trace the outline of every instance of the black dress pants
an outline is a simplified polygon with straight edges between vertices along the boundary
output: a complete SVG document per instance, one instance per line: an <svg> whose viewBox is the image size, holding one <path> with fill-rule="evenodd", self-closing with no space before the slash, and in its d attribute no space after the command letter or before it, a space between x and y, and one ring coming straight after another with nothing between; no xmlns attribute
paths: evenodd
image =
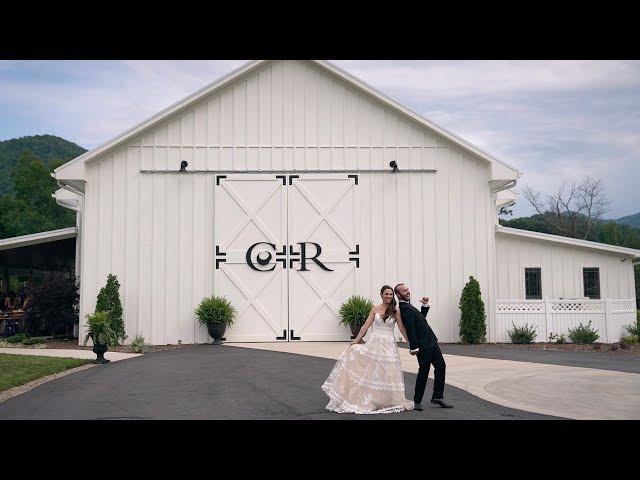
<svg viewBox="0 0 640 480"><path fill-rule="evenodd" d="M432 363L434 367L434 387L432 399L442 399L444 391L446 365L439 346L437 345L427 348L421 348L417 355L419 366L415 388L414 403L421 403L427 382L430 366Z"/></svg>

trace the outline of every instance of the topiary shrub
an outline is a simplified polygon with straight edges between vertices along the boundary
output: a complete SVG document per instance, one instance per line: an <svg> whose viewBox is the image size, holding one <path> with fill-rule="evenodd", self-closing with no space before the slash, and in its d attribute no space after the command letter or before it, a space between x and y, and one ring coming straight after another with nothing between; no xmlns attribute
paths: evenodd
<svg viewBox="0 0 640 480"><path fill-rule="evenodd" d="M485 307L481 297L481 292L479 282L471 276L462 291L459 307L461 311L459 327L459 335L462 342L467 343L480 343L485 341L486 337L486 320Z"/></svg>
<svg viewBox="0 0 640 480"><path fill-rule="evenodd" d="M587 344L594 343L599 337L598 331L591 328L591 322L590 320L585 327L581 322L578 327L569 330L568 336L572 342L580 344Z"/></svg>
<svg viewBox="0 0 640 480"><path fill-rule="evenodd" d="M342 305L339 311L341 317L340 324L349 326L353 335L357 335L360 329L365 322L373 306L373 302L371 300L361 296L355 295L348 298Z"/></svg>
<svg viewBox="0 0 640 480"><path fill-rule="evenodd" d="M507 332L513 344L528 344L532 343L537 335L537 333L534 325L529 326L528 323L521 327L516 326L512 323L513 327L514 327L512 331L507 331Z"/></svg>
<svg viewBox="0 0 640 480"><path fill-rule="evenodd" d="M122 306L119 295L119 289L120 285L115 275L108 274L106 285L100 290L97 299L95 312L105 311L108 312L109 319L111 323L111 328L117 335L120 342L127 338L124 327Z"/></svg>

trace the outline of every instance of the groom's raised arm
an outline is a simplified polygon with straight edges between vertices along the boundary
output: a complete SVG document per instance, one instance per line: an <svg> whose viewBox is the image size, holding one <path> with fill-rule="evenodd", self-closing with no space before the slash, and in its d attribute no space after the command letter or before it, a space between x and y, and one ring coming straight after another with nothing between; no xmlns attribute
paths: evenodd
<svg viewBox="0 0 640 480"><path fill-rule="evenodd" d="M428 305L422 305L421 307L421 311L422 315L426 318L428 312L430 308L430 306Z"/></svg>

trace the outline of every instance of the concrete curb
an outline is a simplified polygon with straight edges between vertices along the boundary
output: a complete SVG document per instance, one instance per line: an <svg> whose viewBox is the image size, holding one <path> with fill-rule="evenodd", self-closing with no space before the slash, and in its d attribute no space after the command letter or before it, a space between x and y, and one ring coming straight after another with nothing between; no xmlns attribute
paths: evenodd
<svg viewBox="0 0 640 480"><path fill-rule="evenodd" d="M49 356L54 357L74 358L85 359L95 359L97 355L90 350L70 349L47 349L9 348L0 348L0 353L24 355ZM137 357L144 354L127 353L107 351L105 354L105 358L113 362L127 359Z"/></svg>

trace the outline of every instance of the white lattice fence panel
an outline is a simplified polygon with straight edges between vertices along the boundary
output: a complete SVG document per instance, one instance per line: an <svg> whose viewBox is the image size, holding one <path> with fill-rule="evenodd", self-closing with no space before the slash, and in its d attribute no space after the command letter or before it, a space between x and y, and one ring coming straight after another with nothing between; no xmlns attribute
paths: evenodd
<svg viewBox="0 0 640 480"><path fill-rule="evenodd" d="M634 313L636 310L636 303L634 299L608 299L609 305L609 312L612 313L630 313L628 312Z"/></svg>
<svg viewBox="0 0 640 480"><path fill-rule="evenodd" d="M624 333L624 326L635 322L635 299L612 299L600 300L580 299L570 300L548 299L546 300L498 300L496 304L496 311L498 315L498 325L501 330L497 335L500 341L510 341L508 333L514 326L535 325L537 333L536 341L548 341L548 335L551 333L568 335L569 329L575 328L581 324L587 326L591 321L591 327L597 330L600 336L598 341L610 343L618 341Z"/></svg>
<svg viewBox="0 0 640 480"><path fill-rule="evenodd" d="M499 300L497 303L497 313L501 314L516 313L545 313L545 302L542 300L522 301L503 300Z"/></svg>

